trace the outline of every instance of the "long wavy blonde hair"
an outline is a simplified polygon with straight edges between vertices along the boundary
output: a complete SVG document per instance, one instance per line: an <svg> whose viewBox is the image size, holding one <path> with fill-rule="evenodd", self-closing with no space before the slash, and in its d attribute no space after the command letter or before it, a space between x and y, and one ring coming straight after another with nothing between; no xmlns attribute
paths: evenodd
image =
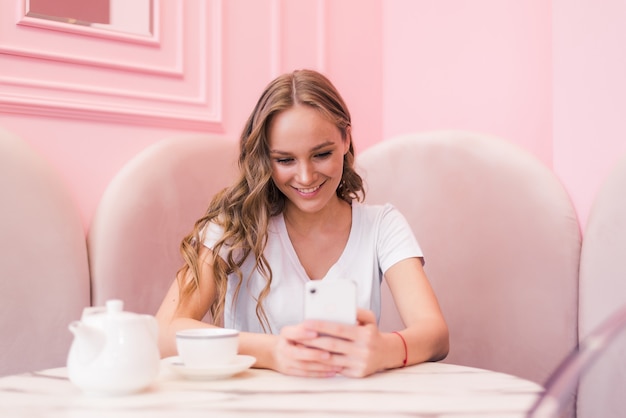
<svg viewBox="0 0 626 418"><path fill-rule="evenodd" d="M216 299L209 308L214 324L222 326L228 277L236 278L234 297L236 299L244 279L241 268L245 258L254 257L255 267L266 281L263 289L256 298L256 314L264 331L272 331L263 307L263 301L269 292L272 281L272 270L264 255L264 250L268 237L267 229L270 218L282 212L285 205L285 197L273 182L267 133L269 124L275 115L298 104L312 107L337 126L344 140L350 141L349 149L344 158L342 179L336 192L338 197L350 203L353 199L363 200L364 194L362 179L354 169L354 151L349 128L351 121L349 111L338 91L324 75L311 70L298 70L281 76L271 82L265 89L246 123L240 138L239 177L234 183L214 196L204 216L196 222L192 232L183 239L180 249L185 262L178 274L181 302L198 289L200 270L199 252L203 245L202 234L209 222L218 224L225 232L212 249L214 256L213 269L217 292Z"/></svg>

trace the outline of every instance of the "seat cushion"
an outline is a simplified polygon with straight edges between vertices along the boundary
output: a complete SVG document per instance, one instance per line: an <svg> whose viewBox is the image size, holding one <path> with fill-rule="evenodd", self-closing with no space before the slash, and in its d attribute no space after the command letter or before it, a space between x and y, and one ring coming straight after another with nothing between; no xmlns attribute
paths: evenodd
<svg viewBox="0 0 626 418"><path fill-rule="evenodd" d="M68 326L71 321L79 319L83 308L90 305L89 275L85 233L77 206L60 176L45 159L20 138L0 128L0 252L0 336L0 375L64 366L72 339Z"/></svg>
<svg viewBox="0 0 626 418"><path fill-rule="evenodd" d="M90 230L88 240L92 285L93 304L99 306L114 298L122 299L126 310L142 313L155 314L160 304L183 261L179 249L182 238L191 231L196 220L204 214L213 195L231 182L235 175L238 147L236 141L201 136L166 139L144 150L128 163L111 182L105 191L94 216Z"/></svg>
<svg viewBox="0 0 626 418"><path fill-rule="evenodd" d="M437 294L450 330L451 350L445 361L510 373L542 383L562 358L577 342L577 316L578 272L581 240L579 224L570 198L554 174L531 154L500 138L470 132L445 131L404 135L379 143L357 156L357 163L367 185L367 203L391 202L406 216L425 254L425 269ZM389 330L403 327L388 290L384 289L381 328Z"/></svg>

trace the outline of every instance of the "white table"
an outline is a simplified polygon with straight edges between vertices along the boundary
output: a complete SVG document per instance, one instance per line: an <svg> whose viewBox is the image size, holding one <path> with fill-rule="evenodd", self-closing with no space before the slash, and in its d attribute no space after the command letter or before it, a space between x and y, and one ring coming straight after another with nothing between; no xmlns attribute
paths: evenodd
<svg viewBox="0 0 626 418"><path fill-rule="evenodd" d="M251 369L227 379L203 381L184 380L163 367L157 381L147 390L137 394L115 397L86 396L68 380L65 368L55 369L0 378L0 417L201 417L205 418L226 417L352 417L452 417L457 418L522 417L544 389L535 383L509 375L479 369L441 363L427 363L385 372L361 379L339 377L327 378L298 378L285 376L272 371Z"/></svg>

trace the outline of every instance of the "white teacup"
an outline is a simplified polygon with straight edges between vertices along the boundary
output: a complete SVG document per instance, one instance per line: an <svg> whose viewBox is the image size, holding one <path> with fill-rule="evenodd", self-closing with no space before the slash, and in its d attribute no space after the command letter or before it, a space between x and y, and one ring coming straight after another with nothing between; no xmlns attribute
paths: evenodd
<svg viewBox="0 0 626 418"><path fill-rule="evenodd" d="M179 356L186 367L195 368L208 368L228 364L232 362L236 359L238 351L238 339L239 333L236 329L213 328L199 328L197 329L191 329L181 330L176 333L176 343Z"/></svg>

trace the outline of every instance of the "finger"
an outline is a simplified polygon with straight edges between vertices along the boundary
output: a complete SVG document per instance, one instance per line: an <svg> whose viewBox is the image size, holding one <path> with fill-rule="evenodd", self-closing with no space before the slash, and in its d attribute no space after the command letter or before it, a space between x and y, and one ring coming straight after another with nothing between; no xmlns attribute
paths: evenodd
<svg viewBox="0 0 626 418"><path fill-rule="evenodd" d="M343 368L330 362L331 354L326 351L302 346L298 347L292 346L293 351L285 361L288 373L303 376L327 376L334 375L339 372Z"/></svg>
<svg viewBox="0 0 626 418"><path fill-rule="evenodd" d="M356 325L346 324L329 321L309 320L302 323L308 330L316 332L318 337L325 336L347 339L352 339L356 331Z"/></svg>
<svg viewBox="0 0 626 418"><path fill-rule="evenodd" d="M286 326L282 328L280 332L280 336L290 342L305 343L310 340L315 338L318 336L317 332L304 326L305 325L299 324L301 325L290 326Z"/></svg>
<svg viewBox="0 0 626 418"><path fill-rule="evenodd" d="M370 310L363 309L359 308L357 311L357 321L360 325L375 324L376 324L376 317L374 313Z"/></svg>
<svg viewBox="0 0 626 418"><path fill-rule="evenodd" d="M290 357L299 361L312 362L316 362L323 363L328 361L331 357L331 353L323 348L310 345L293 345L291 349L293 350L290 355Z"/></svg>
<svg viewBox="0 0 626 418"><path fill-rule="evenodd" d="M319 351L326 352L330 355L319 360L320 361L335 364L343 364L331 361L336 357L342 357L348 355L354 343L350 340L331 336L321 336L309 342L309 347L314 347Z"/></svg>

